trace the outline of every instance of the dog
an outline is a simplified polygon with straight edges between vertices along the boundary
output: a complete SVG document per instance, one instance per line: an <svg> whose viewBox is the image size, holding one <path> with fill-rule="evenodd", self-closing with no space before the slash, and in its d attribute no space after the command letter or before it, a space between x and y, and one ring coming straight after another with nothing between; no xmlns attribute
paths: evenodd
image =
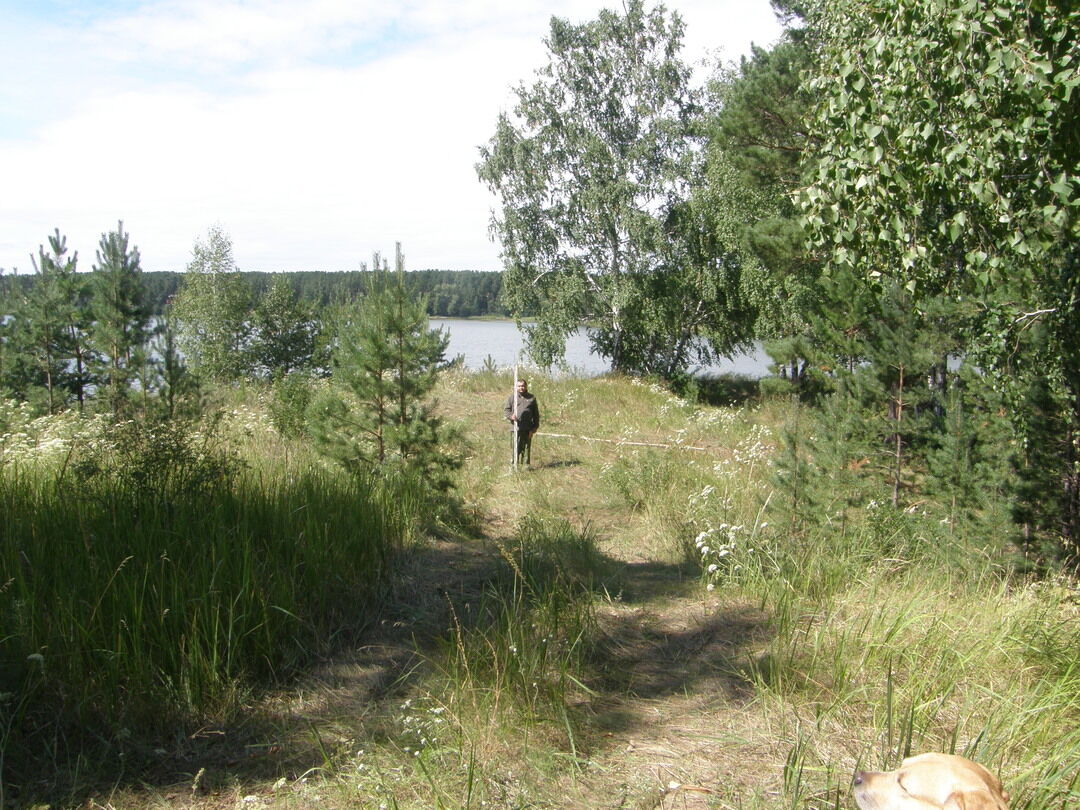
<svg viewBox="0 0 1080 810"><path fill-rule="evenodd" d="M899 770L883 772L857 772L854 777L854 796L860 810L1009 810L1007 803L1009 799L998 777L979 764L960 756L937 753L926 753L904 759Z"/></svg>

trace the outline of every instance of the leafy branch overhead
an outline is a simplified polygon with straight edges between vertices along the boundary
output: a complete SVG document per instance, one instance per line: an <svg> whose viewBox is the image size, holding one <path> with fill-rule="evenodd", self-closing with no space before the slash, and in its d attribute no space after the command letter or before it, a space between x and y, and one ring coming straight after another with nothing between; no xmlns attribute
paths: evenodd
<svg viewBox="0 0 1080 810"><path fill-rule="evenodd" d="M1068 556L1080 557L1080 278L1077 245L1080 241L1080 56L1075 45L1080 11L1070 2L899 0L889 4L843 0L814 7L807 24L819 35L819 57L810 86L817 101L813 128L821 143L813 165L816 174L800 195L809 239L834 280L850 274L873 296L900 285L912 295L912 305L925 312L945 299L966 310L964 342L955 354L975 360L1004 394L1021 446L1016 462L1016 515L1027 539L1041 536Z"/></svg>
<svg viewBox="0 0 1080 810"><path fill-rule="evenodd" d="M855 267L870 278L901 275L911 290L952 288L979 296L1006 280L1041 288L1044 268L1060 261L1062 249L1077 236L1076 214L1080 199L1080 97L1075 93L1080 77L1075 41L1080 15L1070 3L1044 3L1037 15L1025 1L941 3L914 0L884 4L847 0L829 5L816 22L825 33L822 63L812 86L819 100L815 126L822 140L815 181L802 192L803 205L814 240L834 267Z"/></svg>

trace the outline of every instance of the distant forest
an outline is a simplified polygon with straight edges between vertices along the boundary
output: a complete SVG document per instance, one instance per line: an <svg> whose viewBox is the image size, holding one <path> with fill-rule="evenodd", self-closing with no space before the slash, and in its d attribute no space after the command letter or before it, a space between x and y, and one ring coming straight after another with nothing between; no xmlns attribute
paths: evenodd
<svg viewBox="0 0 1080 810"><path fill-rule="evenodd" d="M406 272L405 279L411 293L426 297L428 315L435 317L509 317L510 312L501 302L502 274L497 272L475 271L424 270ZM358 271L309 271L274 273L266 272L239 272L240 276L249 284L256 300L260 300L277 277L286 277L298 299L323 307L335 301L348 300L363 294L370 274ZM143 271L141 275L147 302L154 315L159 315L170 298L180 289L185 273L171 271ZM0 276L0 294L8 284L17 283L29 286L36 275Z"/></svg>

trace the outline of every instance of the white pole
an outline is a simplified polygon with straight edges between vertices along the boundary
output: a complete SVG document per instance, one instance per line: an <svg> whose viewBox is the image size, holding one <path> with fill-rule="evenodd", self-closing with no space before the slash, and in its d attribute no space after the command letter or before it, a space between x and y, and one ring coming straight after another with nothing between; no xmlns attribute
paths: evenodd
<svg viewBox="0 0 1080 810"><path fill-rule="evenodd" d="M511 400L511 414L514 418L512 422L513 429L512 436L513 445L512 448L512 467L517 472L518 462L519 428L519 424L516 418L518 401L517 391L518 377L518 366L515 362L513 389Z"/></svg>

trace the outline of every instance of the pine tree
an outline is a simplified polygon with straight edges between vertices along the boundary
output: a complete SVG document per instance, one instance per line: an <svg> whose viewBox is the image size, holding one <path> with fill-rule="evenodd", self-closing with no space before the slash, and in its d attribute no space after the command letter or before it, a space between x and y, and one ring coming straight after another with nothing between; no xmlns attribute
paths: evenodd
<svg viewBox="0 0 1080 810"><path fill-rule="evenodd" d="M0 268L0 319L0 397L24 400L28 381L26 357L21 348L20 341L21 296L17 276L4 276Z"/></svg>
<svg viewBox="0 0 1080 810"><path fill-rule="evenodd" d="M1011 479L1009 465L1015 446L1015 438L1004 408L1000 393L994 390L985 374L966 363L950 374L952 379L943 399L944 408L939 427L926 454L928 475L925 490L938 500L951 530L957 532L970 525L986 536L985 527L1002 519L1002 505L1009 503Z"/></svg>
<svg viewBox="0 0 1080 810"><path fill-rule="evenodd" d="M429 329L425 300L410 295L405 283L404 260L398 244L395 273L391 274L379 254L375 256L364 299L341 319L333 361L333 388L313 402L311 410L311 431L321 451L352 469L378 468L394 462L419 469L432 484L446 485L444 473L452 462L441 446L446 435L427 398L436 383L439 365L443 362L448 336L440 330Z"/></svg>
<svg viewBox="0 0 1080 810"><path fill-rule="evenodd" d="M809 525L824 516L824 508L819 499L820 491L819 485L826 472L819 464L811 463L814 456L814 446L807 423L808 417L807 408L792 396L790 413L779 433L779 450L775 461L772 482L775 489L775 497L770 500L770 513L778 515L783 522L787 533L793 539L801 538Z"/></svg>
<svg viewBox="0 0 1080 810"><path fill-rule="evenodd" d="M165 311L155 335L155 354L159 357L160 379L158 402L160 413L166 419L192 415L198 411L200 395L198 379L190 372L178 345L177 332L170 310Z"/></svg>
<svg viewBox="0 0 1080 810"><path fill-rule="evenodd" d="M45 391L47 412L52 414L64 407L61 383L66 366L66 354L63 309L64 303L60 275L74 272L77 255L65 260L66 248L58 233L50 239L51 254L45 252L44 246L39 246L38 259L32 259L35 268L36 278L24 301L23 324L27 339L27 347L33 359Z"/></svg>
<svg viewBox="0 0 1080 810"><path fill-rule="evenodd" d="M11 313L10 348L18 357L23 379L21 386L23 397L40 405L48 414L64 409L71 395L76 394L81 406L85 380L83 360L85 349L85 296L81 290L81 282L76 273L77 254L67 255L66 239L57 230L48 240L49 249L39 245L38 256L32 258L35 274L29 285L21 289Z"/></svg>
<svg viewBox="0 0 1080 810"><path fill-rule="evenodd" d="M63 324L65 349L68 353L69 363L65 378L65 384L76 401L79 411L83 411L93 381L91 371L96 356L91 342L92 314L90 303L90 291L87 276L76 273L73 259L70 272L65 272L61 279L63 310Z"/></svg>
<svg viewBox="0 0 1080 810"><path fill-rule="evenodd" d="M92 278L94 321L92 335L93 344L100 357L96 364L99 389L114 416L119 416L129 407L132 384L138 377L140 364L145 360L143 351L147 337L148 313L144 305L139 250L128 246L129 239L120 222L116 231L102 235Z"/></svg>

